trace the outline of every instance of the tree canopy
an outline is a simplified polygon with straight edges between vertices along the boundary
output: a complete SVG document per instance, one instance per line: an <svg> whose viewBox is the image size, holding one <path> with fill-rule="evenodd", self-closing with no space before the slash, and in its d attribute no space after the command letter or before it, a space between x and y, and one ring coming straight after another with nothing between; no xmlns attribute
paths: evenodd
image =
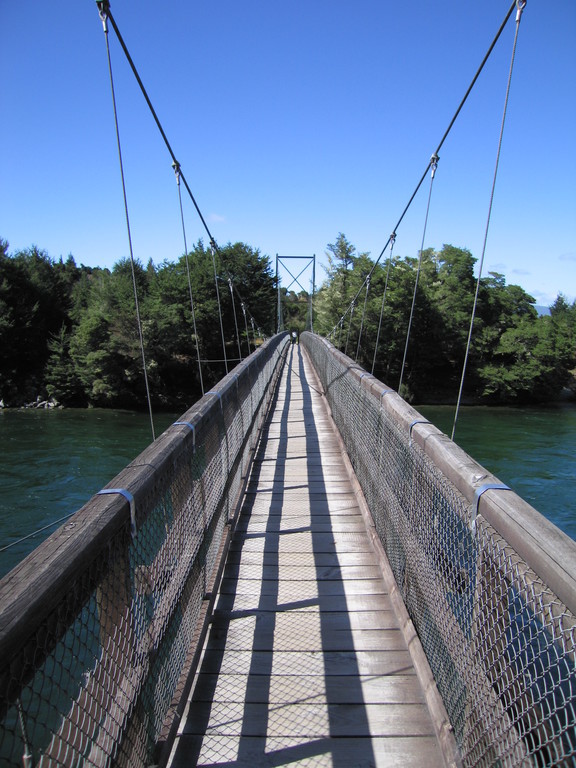
<svg viewBox="0 0 576 768"><path fill-rule="evenodd" d="M398 387L404 358L405 364L401 394L408 399L423 402L454 402L459 386L464 363L476 288L474 272L475 259L468 250L445 244L439 252L429 248L422 252L417 282L418 258L395 256L384 264L374 264L367 254L358 254L342 233L335 244L327 246L327 279L318 292L316 331L329 336L338 347L391 387ZM478 284L478 297L464 384L464 396L472 402L515 403L540 402L556 398L566 386L574 387L574 369L576 365L576 303L569 304L562 295L558 296L548 315L539 315L534 305L536 301L518 285L507 285L503 274L490 273Z"/></svg>
<svg viewBox="0 0 576 768"><path fill-rule="evenodd" d="M112 270L78 266L73 258L54 260L36 246L10 255L7 242L0 240L0 399L13 407L48 396L65 405L141 408L146 404L143 356L154 407L184 410L225 374L224 349L230 368L249 353L264 335L273 335L277 325L277 286L268 257L244 243L228 244L215 255L199 241L190 252L174 262L135 264L126 259L115 264ZM313 308L315 332L328 336L339 348L391 387L397 388L404 360L401 395L420 402L455 402L465 359L476 287L473 256L468 250L450 245L424 251L420 259L396 256L378 265L340 234L327 248L326 280L316 294ZM575 389L576 343L576 306L560 294L546 315L538 314L533 299L518 285L507 285L502 274L491 273L480 280L463 393L470 402L523 403L555 399L566 386ZM310 326L310 295L280 289L284 327L300 331ZM136 295L141 323L137 324Z"/></svg>
<svg viewBox="0 0 576 768"><path fill-rule="evenodd" d="M246 357L263 336L274 333L276 282L268 258L244 243L229 244L214 255L199 241L187 256L160 265L135 263L133 282L131 261L127 259L117 262L112 270L77 266L73 258L55 261L36 247L9 256L7 243L0 241L0 397L6 405L18 405L48 396L66 405L140 408L146 403L142 348L154 406L179 409L187 407L201 395L200 373L205 386L210 386L225 375L225 357L233 368L240 356ZM138 299L142 333L142 344L137 320L135 293ZM224 346L218 318L218 300L221 308Z"/></svg>

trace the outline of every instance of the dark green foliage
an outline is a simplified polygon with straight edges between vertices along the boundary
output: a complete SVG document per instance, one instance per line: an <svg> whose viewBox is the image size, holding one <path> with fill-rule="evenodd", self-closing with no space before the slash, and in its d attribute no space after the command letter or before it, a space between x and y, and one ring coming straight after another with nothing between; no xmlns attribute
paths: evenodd
<svg viewBox="0 0 576 768"><path fill-rule="evenodd" d="M8 244L0 240L0 397L6 401L34 399L43 389L44 368L50 355L48 340L53 336L59 334L62 327L70 327L69 312L71 304L69 275L63 265L55 266L46 253L35 247L11 257L7 254Z"/></svg>
<svg viewBox="0 0 576 768"><path fill-rule="evenodd" d="M438 252L428 248L419 259L394 257L391 261L375 265L366 254L356 255L354 248L341 233L336 243L328 246L327 281L319 291L317 300L318 332L330 336L337 346L390 386L398 387L403 360L406 355L401 394L410 400L453 402L457 395L464 363L476 288L473 256L468 250L446 245ZM564 387L574 387L573 369L576 364L576 304L569 305L561 295L552 307L550 316L538 316L533 299L519 286L506 284L503 275L491 273L480 282L465 379L464 394L469 401L510 402L533 402L549 400L558 396ZM413 300L414 307L408 344L406 340ZM369 273L370 285L367 295L365 279Z"/></svg>
<svg viewBox="0 0 576 768"><path fill-rule="evenodd" d="M160 266L133 264L128 260L119 261L112 270L77 267L72 257L55 262L36 248L9 256L7 243L0 241L0 397L6 405L16 406L48 396L65 405L87 405L138 408L147 405L142 349L153 405L177 410L186 408L202 394L197 352L199 346L204 385L208 388L225 374L214 274L216 269L222 310L226 352L231 369L241 354L246 357L264 335L274 331L276 286L268 259L242 243L225 246L215 257L199 242L188 256L175 263L164 262ZM194 333L191 294L196 317L197 338ZM136 310L136 295L141 322L142 345ZM229 287L229 276L236 288L233 300Z"/></svg>
<svg viewBox="0 0 576 768"><path fill-rule="evenodd" d="M36 247L9 256L7 243L0 239L0 399L12 406L48 396L63 404L141 408L147 403L131 261L123 259L110 270L77 266L72 257L55 261ZM441 250L425 249L420 259L396 257L375 265L366 253L358 253L341 232L328 249L327 280L315 296L314 319L315 331L332 337L337 346L390 386L397 388L405 355L402 394L410 400L454 402L459 388L470 328L470 318L476 290L475 259L469 251L445 244ZM188 255L175 262L134 266L146 369L154 408L185 409L201 395L200 371L205 391L225 375L224 346L230 369L253 350L263 334L272 335L277 323L277 286L268 258L243 243L229 244L214 254L199 241ZM565 388L575 389L576 343L576 306L559 295L546 316L538 316L532 299L520 286L507 285L503 276L493 272L480 281L463 394L468 401L533 402L554 399ZM300 332L309 326L310 298L307 293L282 292L283 327ZM224 342L219 321L218 296L222 313ZM409 322L412 328L406 345ZM231 295L229 278L235 287Z"/></svg>

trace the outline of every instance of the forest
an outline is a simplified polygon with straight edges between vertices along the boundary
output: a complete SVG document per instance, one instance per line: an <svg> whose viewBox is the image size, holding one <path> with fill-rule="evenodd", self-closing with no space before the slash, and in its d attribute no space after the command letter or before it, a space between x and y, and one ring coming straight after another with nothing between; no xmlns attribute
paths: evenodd
<svg viewBox="0 0 576 768"><path fill-rule="evenodd" d="M243 242L212 250L199 241L187 255L155 265L121 260L111 270L77 265L74 257L54 259L36 246L10 254L8 242L0 240L0 405L7 408L47 401L64 406L145 408L148 390L154 408L183 411L265 338L276 331L278 320L278 290L270 259ZM404 361L401 394L410 401L421 403L455 402L466 356L472 307L476 306L463 384L466 403L536 403L576 395L576 307L559 294L546 315L538 312L533 298L517 285L507 285L503 275L491 272L477 283L474 273L475 259L468 250L450 245L423 251L419 258L394 256L376 264L367 253L359 253L342 233L327 248L326 278L313 295L281 290L282 326L299 332L312 327L391 387L397 389Z"/></svg>

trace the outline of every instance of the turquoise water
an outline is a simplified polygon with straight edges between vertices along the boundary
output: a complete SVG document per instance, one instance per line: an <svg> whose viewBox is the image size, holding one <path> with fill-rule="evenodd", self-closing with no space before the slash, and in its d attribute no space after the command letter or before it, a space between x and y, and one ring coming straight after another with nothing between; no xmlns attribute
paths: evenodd
<svg viewBox="0 0 576 768"><path fill-rule="evenodd" d="M465 407L460 410L454 439L465 451L576 541L576 403L562 403L544 407L512 408ZM452 407L421 406L417 409L445 433L451 435L454 411Z"/></svg>
<svg viewBox="0 0 576 768"><path fill-rule="evenodd" d="M151 442L151 429L148 415L125 411L68 409L52 411L0 411L0 549L74 512L140 453ZM463 408L460 413L455 440L481 464L518 493L569 535L576 540L576 404L545 408L518 409L508 408ZM0 578L52 532L52 528L0 552ZM447 434L452 432L453 408L421 406L418 410ZM177 418L177 414L162 414L155 417L155 429L157 436Z"/></svg>
<svg viewBox="0 0 576 768"><path fill-rule="evenodd" d="M74 512L111 480L151 442L151 426L148 414L98 409L43 410L0 411L0 549ZM5 574L53 531L54 527L0 552L0 577ZM155 417L155 433L159 434L176 419L176 414L162 414Z"/></svg>

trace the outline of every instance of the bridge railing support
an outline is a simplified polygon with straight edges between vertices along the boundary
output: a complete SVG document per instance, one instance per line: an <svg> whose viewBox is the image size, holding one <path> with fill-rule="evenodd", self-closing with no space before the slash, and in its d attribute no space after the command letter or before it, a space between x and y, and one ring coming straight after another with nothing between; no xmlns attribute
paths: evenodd
<svg viewBox="0 0 576 768"><path fill-rule="evenodd" d="M395 581L425 653L465 766L572 766L576 764L576 543L488 472L396 394L323 339L307 332L300 337L312 360L371 513L373 524L394 574Z"/></svg>
<svg viewBox="0 0 576 768"><path fill-rule="evenodd" d="M242 362L35 551L0 582L0 765L5 766L148 766L155 763L180 714L178 706L199 653L207 616L259 431L285 357L289 334L279 334Z"/></svg>

